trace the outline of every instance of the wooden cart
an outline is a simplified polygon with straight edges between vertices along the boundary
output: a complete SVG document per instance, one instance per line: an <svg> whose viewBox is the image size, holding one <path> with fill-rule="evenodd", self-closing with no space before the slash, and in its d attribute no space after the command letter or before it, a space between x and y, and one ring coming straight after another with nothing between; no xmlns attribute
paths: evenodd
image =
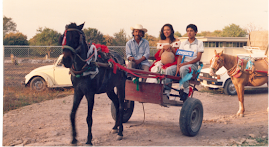
<svg viewBox="0 0 269 147"><path fill-rule="evenodd" d="M180 114L179 124L182 133L187 136L195 136L199 131L202 123L203 117L203 108L202 104L200 100L192 97L193 93L191 95L185 102L178 100L169 100L166 95L163 95L163 90L164 86L161 82L159 83L147 83L143 82L135 83L131 80L126 80L125 91L125 101L123 121L125 124L131 117L133 112L134 106L134 101L142 103L149 103L158 104L162 106L178 106L182 107ZM134 69L127 69L138 75L157 76L173 79L173 80L178 81L180 80L180 77L171 76L157 73L148 72L140 70ZM200 84L196 79L197 75L194 75L195 78L191 79L189 83L192 88L193 88L193 92L198 90L194 87ZM116 118L116 111L114 106L112 102L111 106L111 110L112 116L115 121ZM180 93L177 95L173 94L169 97L180 97ZM177 89L172 89L179 92Z"/></svg>

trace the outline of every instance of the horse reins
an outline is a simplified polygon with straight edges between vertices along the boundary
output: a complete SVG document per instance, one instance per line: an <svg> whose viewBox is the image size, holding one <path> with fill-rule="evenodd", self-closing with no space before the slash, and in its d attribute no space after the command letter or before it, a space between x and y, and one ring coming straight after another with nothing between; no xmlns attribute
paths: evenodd
<svg viewBox="0 0 269 147"><path fill-rule="evenodd" d="M80 71L75 71L74 63L73 65L72 63L72 68L69 69L75 74L80 74L86 71L86 68L88 64L87 65L87 61L89 61L93 56L94 55L96 54L94 53L86 59L87 60L82 59L82 57L77 54L77 51L81 49L81 44L83 44L83 34L85 37L85 35L81 30L73 28L68 28L70 29L66 29L64 38L66 36L66 32L69 31L76 31L80 33L80 41L79 46L75 49L72 47L67 45L63 45L62 48L65 48L71 50L81 61L86 62L85 64ZM88 51L89 49L89 47L87 43L86 44L88 47ZM96 50L98 51L101 49ZM63 42L65 41L64 39Z"/></svg>

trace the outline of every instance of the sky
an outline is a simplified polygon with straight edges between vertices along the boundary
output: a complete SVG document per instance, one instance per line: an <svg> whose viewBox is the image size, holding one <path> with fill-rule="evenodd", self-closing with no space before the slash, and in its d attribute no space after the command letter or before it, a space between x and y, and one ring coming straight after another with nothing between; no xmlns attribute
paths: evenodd
<svg viewBox="0 0 269 147"><path fill-rule="evenodd" d="M84 28L95 28L105 35L113 36L114 33L118 33L123 28L128 36L131 36L131 32L130 27L134 27L137 24L141 24L144 28L148 29L148 34L158 37L162 26L167 23L169 23L173 25L174 30L180 32L182 35L186 33L185 29L188 24L192 23L197 25L198 29L198 33L202 31L208 31L221 30L226 26L228 26L233 23L240 26L242 28L247 28L248 24L252 24L256 27L264 30L268 30L268 0L184 0L103 0L18 0L2 0L3 8L3 16L11 18L17 25L17 30L27 36L28 41L38 32L36 30L41 27L44 28L46 27L57 31L63 33L66 24L73 22L80 24L85 23Z"/></svg>

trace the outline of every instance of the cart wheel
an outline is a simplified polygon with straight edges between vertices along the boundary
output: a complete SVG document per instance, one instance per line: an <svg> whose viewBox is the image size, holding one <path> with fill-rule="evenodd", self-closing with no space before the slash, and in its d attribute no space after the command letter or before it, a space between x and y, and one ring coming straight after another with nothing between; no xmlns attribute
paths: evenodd
<svg viewBox="0 0 269 147"><path fill-rule="evenodd" d="M203 107L201 101L197 99L193 98L188 98L184 103L180 113L180 128L182 133L187 136L196 136L199 131L202 123L203 117Z"/></svg>
<svg viewBox="0 0 269 147"><path fill-rule="evenodd" d="M133 112L134 106L134 101L124 100L124 106L123 119L123 123L129 122L128 121L131 117ZM113 101L111 104L111 111L112 117L116 122L116 111Z"/></svg>

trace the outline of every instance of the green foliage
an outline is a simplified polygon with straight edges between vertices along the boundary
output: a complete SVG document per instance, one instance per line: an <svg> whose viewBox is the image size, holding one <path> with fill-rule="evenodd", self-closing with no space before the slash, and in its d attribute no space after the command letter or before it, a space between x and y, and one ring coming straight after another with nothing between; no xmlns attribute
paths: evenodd
<svg viewBox="0 0 269 147"><path fill-rule="evenodd" d="M34 37L29 40L29 44L32 46L57 46L58 44L58 40L61 34L60 33L56 31L45 27L44 29L42 28L37 29L37 33ZM50 53L54 51L55 49L51 47L47 47L45 48L44 48L46 53L50 59ZM45 55L43 50L39 49L36 49L35 53L41 55L39 56L43 56Z"/></svg>
<svg viewBox="0 0 269 147"><path fill-rule="evenodd" d="M90 28L86 29L83 29L84 33L86 36L86 40L89 44L90 42L91 41L96 44L106 44L105 38L104 37L102 33L96 29L94 28Z"/></svg>
<svg viewBox="0 0 269 147"><path fill-rule="evenodd" d="M174 34L175 37L182 37L181 32L180 34L177 30Z"/></svg>
<svg viewBox="0 0 269 147"><path fill-rule="evenodd" d="M247 31L239 27L241 26L233 24L232 24L228 26L225 26L222 31L220 30L215 30L214 32L206 31L202 31L201 33L197 33L196 36L213 37L245 37L247 35ZM187 33L186 33L182 36L184 37L188 37Z"/></svg>
<svg viewBox="0 0 269 147"><path fill-rule="evenodd" d="M215 30L212 34L213 37L222 37L223 33L223 31L219 30Z"/></svg>
<svg viewBox="0 0 269 147"><path fill-rule="evenodd" d="M113 42L115 43L112 43L116 46L125 46L127 41L126 33L124 29L119 29L121 30L117 33L114 33L114 41Z"/></svg>
<svg viewBox="0 0 269 147"><path fill-rule="evenodd" d="M17 24L12 21L12 18L7 18L5 15L3 18L3 37L9 32L15 31L14 32L16 31Z"/></svg>
<svg viewBox="0 0 269 147"><path fill-rule="evenodd" d="M213 34L209 31L202 31L201 33L197 33L196 36L202 36L211 37L212 35Z"/></svg>
<svg viewBox="0 0 269 147"><path fill-rule="evenodd" d="M108 35L104 35L103 37L105 38L105 45L108 46L113 46L114 38L113 37Z"/></svg>
<svg viewBox="0 0 269 147"><path fill-rule="evenodd" d="M149 46L153 46L156 47L157 46L158 38L154 37L155 36L149 35L147 32L144 37L144 39L148 40L149 42Z"/></svg>
<svg viewBox="0 0 269 147"><path fill-rule="evenodd" d="M56 31L45 27L44 29L42 28L37 29L37 34L31 39L30 40L30 45L43 46L57 46L58 44L58 40L60 35L61 35L60 33Z"/></svg>
<svg viewBox="0 0 269 147"><path fill-rule="evenodd" d="M230 24L229 26L225 26L223 30L223 35L221 36L226 37L245 37L247 34L246 30L245 30L239 27L241 26L234 24Z"/></svg>
<svg viewBox="0 0 269 147"><path fill-rule="evenodd" d="M27 40L27 36L22 34L23 33L17 32L19 33L11 33L13 32L6 34L4 38L3 39L3 44L6 45L29 45L28 41Z"/></svg>

